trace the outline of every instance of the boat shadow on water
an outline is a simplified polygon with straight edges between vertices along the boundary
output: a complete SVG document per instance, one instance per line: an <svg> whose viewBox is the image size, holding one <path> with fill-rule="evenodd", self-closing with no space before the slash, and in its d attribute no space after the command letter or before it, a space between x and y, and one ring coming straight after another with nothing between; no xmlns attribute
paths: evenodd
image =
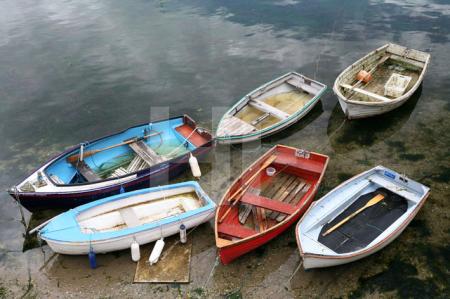
<svg viewBox="0 0 450 299"><path fill-rule="evenodd" d="M321 99L310 112L302 119L291 126L280 132L276 134L263 139L263 143L269 143L274 145L276 144L285 142L285 140L291 137L308 126L321 116L324 111L322 101Z"/></svg>
<svg viewBox="0 0 450 299"><path fill-rule="evenodd" d="M253 152L255 149L260 148L263 143L265 151L266 150L274 145L281 143L286 143L286 140L293 137L298 132L302 130L312 123L321 116L324 111L323 107L322 100L319 100L313 109L304 117L297 122L292 125L273 135L268 136L260 140L244 143L246 144L233 144L232 147L237 150L242 151L249 151Z"/></svg>
<svg viewBox="0 0 450 299"><path fill-rule="evenodd" d="M394 110L384 114L370 118L353 120L347 120L338 102L336 104L332 111L328 122L327 133L329 140L331 146L335 152L340 153L348 152L366 146L371 146L381 141L385 140L401 129L409 119L422 93L422 84L409 100L405 104Z"/></svg>

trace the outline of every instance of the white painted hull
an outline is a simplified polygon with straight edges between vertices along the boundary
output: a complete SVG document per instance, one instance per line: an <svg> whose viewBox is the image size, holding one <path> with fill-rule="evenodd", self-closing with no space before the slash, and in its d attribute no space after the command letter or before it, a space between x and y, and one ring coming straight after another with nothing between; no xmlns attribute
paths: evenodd
<svg viewBox="0 0 450 299"><path fill-rule="evenodd" d="M398 237L403 231L410 222L409 220L403 227L402 229L398 231L394 234L388 239L387 239L377 247L372 250L366 252L361 254L349 257L343 258L323 258L314 256L303 255L303 265L304 269L319 268L327 267L336 266L348 263L353 262L366 257L377 252L382 249L388 245Z"/></svg>
<svg viewBox="0 0 450 299"><path fill-rule="evenodd" d="M417 90L421 84L428 67L430 59L430 55L420 51L410 49L394 44L387 44L371 52L348 67L343 71L339 75L336 79L333 88L334 92L338 98L341 108L348 119L357 119L370 117L386 113L395 109L404 104ZM406 50L412 51L411 58L423 63L423 69L418 79L412 87L404 94L387 102L370 102L350 100L342 93L340 86L346 79L344 79L356 69L360 69L374 57L379 54L377 53L391 51L399 55Z"/></svg>
<svg viewBox="0 0 450 299"><path fill-rule="evenodd" d="M405 103L409 98L406 98L401 101L399 101L383 105L364 105L346 101L346 98L337 95L338 97L339 103L344 113L348 119L358 119L370 117L383 114L393 110L399 107Z"/></svg>
<svg viewBox="0 0 450 299"><path fill-rule="evenodd" d="M384 248L399 236L414 218L425 202L429 194L429 188L382 166L377 166L346 181L336 187L320 199L312 204L297 225L296 230L296 237L303 263L305 269L328 267L346 264L364 258ZM407 210L379 235L364 247L343 253L337 253L319 241L319 235L323 227L337 217L361 195L370 192L380 187L385 188L407 200Z"/></svg>
<svg viewBox="0 0 450 299"><path fill-rule="evenodd" d="M104 253L131 248L130 247L134 239L141 245L156 241L162 237L160 236L166 237L177 234L179 231L180 223L178 220L177 222L173 222L163 226L163 227L140 232L120 237L120 238L89 242L65 242L63 243L43 238L48 244L53 251L61 254L78 255L88 254L92 246L93 251L97 253ZM215 209L211 209L201 214L195 215L183 221L183 223L187 229L193 228L213 218L215 213Z"/></svg>

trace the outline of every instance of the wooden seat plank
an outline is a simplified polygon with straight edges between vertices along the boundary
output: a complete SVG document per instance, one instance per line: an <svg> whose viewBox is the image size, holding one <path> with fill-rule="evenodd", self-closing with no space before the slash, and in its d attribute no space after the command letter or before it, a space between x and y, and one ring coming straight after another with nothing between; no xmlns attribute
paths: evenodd
<svg viewBox="0 0 450 299"><path fill-rule="evenodd" d="M89 182L97 181L101 179L85 162L86 161L77 161L77 162L73 164L73 165L84 178Z"/></svg>
<svg viewBox="0 0 450 299"><path fill-rule="evenodd" d="M275 161L273 162L279 164L286 165L286 164L290 166L300 168L306 171L321 174L323 170L324 164L320 162L309 159L299 158L293 155L279 155Z"/></svg>
<svg viewBox="0 0 450 299"><path fill-rule="evenodd" d="M295 212L296 210L295 206L285 203L277 201L261 196L256 195L251 193L246 193L242 196L241 201L243 203L250 204L258 207L274 211L283 213L284 214L291 214Z"/></svg>
<svg viewBox="0 0 450 299"><path fill-rule="evenodd" d="M151 166L155 165L164 161L164 158L159 155L148 146L144 141L140 140L129 144L130 148L140 157L150 166Z"/></svg>
<svg viewBox="0 0 450 299"><path fill-rule="evenodd" d="M382 102L391 102L392 100L388 98L377 94L363 89L357 88L347 84L340 84L341 87L345 89L348 89L355 92L362 94L366 96Z"/></svg>
<svg viewBox="0 0 450 299"><path fill-rule="evenodd" d="M249 105L263 112L268 113L273 116L281 120L286 120L289 116L289 114L266 103L258 100L253 99L249 100L248 105Z"/></svg>
<svg viewBox="0 0 450 299"><path fill-rule="evenodd" d="M307 93L311 95L316 95L318 92L318 90L311 86L306 83L303 83L299 81L300 80L295 81L292 79L288 80L287 79L286 83L294 87Z"/></svg>
<svg viewBox="0 0 450 299"><path fill-rule="evenodd" d="M232 237L236 237L242 239L255 235L257 232L254 230L250 228L240 225L230 224L226 223L222 223L218 225L218 233L221 233Z"/></svg>
<svg viewBox="0 0 450 299"><path fill-rule="evenodd" d="M410 64L420 69L421 70L424 68L425 64L425 62L408 57L404 57L399 55L393 54L392 53L390 59L394 60L409 64Z"/></svg>
<svg viewBox="0 0 450 299"><path fill-rule="evenodd" d="M139 219L133 209L134 208L129 207L129 208L120 209L119 211L122 217L128 228L139 226L141 225L141 223Z"/></svg>

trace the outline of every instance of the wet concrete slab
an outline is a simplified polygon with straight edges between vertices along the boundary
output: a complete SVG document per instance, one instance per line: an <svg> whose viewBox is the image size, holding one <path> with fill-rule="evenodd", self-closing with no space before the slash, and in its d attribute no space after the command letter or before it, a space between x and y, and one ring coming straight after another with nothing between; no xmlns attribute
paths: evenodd
<svg viewBox="0 0 450 299"><path fill-rule="evenodd" d="M156 264L150 265L149 261L149 257L153 249L155 242L141 247L141 259L137 262L135 275L134 278L134 283L189 283L190 279L190 270L192 247L192 238L189 238L185 244L180 243L178 236L172 236L172 237L164 239L165 245L159 260Z"/></svg>

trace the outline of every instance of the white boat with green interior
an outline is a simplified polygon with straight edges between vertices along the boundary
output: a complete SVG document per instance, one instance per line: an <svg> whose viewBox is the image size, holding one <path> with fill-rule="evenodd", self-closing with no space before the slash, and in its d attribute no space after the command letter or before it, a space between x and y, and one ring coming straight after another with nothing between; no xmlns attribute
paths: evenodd
<svg viewBox="0 0 450 299"><path fill-rule="evenodd" d="M225 144L240 143L257 140L280 131L296 122L306 115L317 103L326 89L325 85L317 81L308 78L296 72L290 72L263 85L246 95L224 114L218 125L216 136L217 142Z"/></svg>

